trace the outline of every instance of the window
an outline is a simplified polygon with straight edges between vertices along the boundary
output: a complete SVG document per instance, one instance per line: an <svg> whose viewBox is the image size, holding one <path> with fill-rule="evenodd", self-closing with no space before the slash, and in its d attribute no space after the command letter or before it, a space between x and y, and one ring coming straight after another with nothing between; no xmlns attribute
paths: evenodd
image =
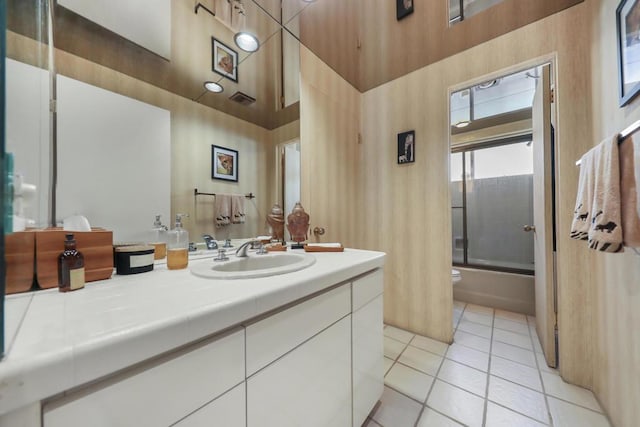
<svg viewBox="0 0 640 427"><path fill-rule="evenodd" d="M452 233L453 263L458 266L465 266L533 274L534 266L533 233L523 233L523 225L533 223L533 158L531 144L531 136L527 135L513 140L496 142L492 144L466 148L451 155Z"/></svg>
<svg viewBox="0 0 640 427"><path fill-rule="evenodd" d="M449 21L451 26L457 23L481 12L499 3L504 0L449 0Z"/></svg>

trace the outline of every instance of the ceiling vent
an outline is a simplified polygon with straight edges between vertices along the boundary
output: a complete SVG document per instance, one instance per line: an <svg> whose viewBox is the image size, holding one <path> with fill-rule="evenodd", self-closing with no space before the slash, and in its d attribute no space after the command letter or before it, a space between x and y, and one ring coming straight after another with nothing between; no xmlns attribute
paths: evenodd
<svg viewBox="0 0 640 427"><path fill-rule="evenodd" d="M245 106L248 106L252 104L256 101L256 99L244 93L238 91L229 97L230 101L231 100L239 103Z"/></svg>

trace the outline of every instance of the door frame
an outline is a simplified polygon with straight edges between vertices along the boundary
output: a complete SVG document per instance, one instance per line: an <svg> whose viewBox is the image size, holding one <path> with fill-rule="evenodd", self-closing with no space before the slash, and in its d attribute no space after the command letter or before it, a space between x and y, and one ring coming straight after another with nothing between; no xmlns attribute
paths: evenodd
<svg viewBox="0 0 640 427"><path fill-rule="evenodd" d="M504 68L470 79L448 87L447 96L447 113L446 134L448 135L449 157L452 151L451 116L451 95L455 92L492 80L500 78L506 75L517 73L525 70L542 66L549 63L551 67L551 86L553 94L551 104L551 121L554 137L552 142L551 165L551 187L546 189L552 196L553 215L552 224L553 233L551 237L555 243L558 239L558 211L557 207L558 201L558 142L561 137L561 131L557 117L558 105L560 98L557 84L558 80L557 66L558 62L556 53L550 53ZM559 306L557 285L558 281L557 254L557 248L554 243L552 256L553 264L553 310L555 314L555 359L556 368L559 364L558 308ZM448 183L447 188L449 199L448 205L451 206L451 196ZM449 235L451 235L452 223L449 221ZM449 163L449 183L451 178L450 161Z"/></svg>

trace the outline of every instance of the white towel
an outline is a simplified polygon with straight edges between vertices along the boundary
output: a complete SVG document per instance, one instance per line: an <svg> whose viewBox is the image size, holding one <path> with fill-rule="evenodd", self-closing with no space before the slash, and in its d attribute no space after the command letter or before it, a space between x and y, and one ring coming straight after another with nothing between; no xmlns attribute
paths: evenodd
<svg viewBox="0 0 640 427"><path fill-rule="evenodd" d="M245 212L244 208L245 200L245 195L240 195L236 194L231 196L231 208L232 216L231 220L233 224L243 224L245 221Z"/></svg>
<svg viewBox="0 0 640 427"><path fill-rule="evenodd" d="M619 145L620 163L620 175L621 215L624 245L630 247L640 247L640 141L633 141L633 137L629 136Z"/></svg>
<svg viewBox="0 0 640 427"><path fill-rule="evenodd" d="M589 248L603 252L623 252L623 245L621 219L619 155L618 150L618 134L604 141L592 149L593 155L593 202L589 213L591 218L588 236Z"/></svg>
<svg viewBox="0 0 640 427"><path fill-rule="evenodd" d="M215 226L218 228L226 226L231 223L232 211L232 196L227 194L216 194L215 199L214 208L214 212Z"/></svg>
<svg viewBox="0 0 640 427"><path fill-rule="evenodd" d="M574 213L574 217L571 228L570 237L574 239L583 240L587 240L591 221L591 207L593 203L594 173L594 152L591 150L583 155L580 161L580 170L578 188Z"/></svg>

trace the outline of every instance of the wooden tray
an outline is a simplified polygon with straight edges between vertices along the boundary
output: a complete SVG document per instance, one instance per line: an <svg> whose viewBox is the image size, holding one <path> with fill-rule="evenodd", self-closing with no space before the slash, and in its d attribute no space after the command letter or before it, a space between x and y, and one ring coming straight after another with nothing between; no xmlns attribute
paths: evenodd
<svg viewBox="0 0 640 427"><path fill-rule="evenodd" d="M29 291L31 288L34 280L35 260L35 233L31 231L25 231L21 232L15 232L5 236L6 288L6 294L10 294Z"/></svg>
<svg viewBox="0 0 640 427"><path fill-rule="evenodd" d="M85 263L85 281L89 282L111 278L113 271L113 232L93 227L91 232L73 232L77 245L77 249L83 254ZM59 228L51 228L35 232L36 270L37 283L40 288L52 288L58 286L58 257L64 249L65 234L70 233Z"/></svg>
<svg viewBox="0 0 640 427"><path fill-rule="evenodd" d="M287 246L286 246L279 243L275 244L270 244L265 246L266 250L269 252L280 252L287 251Z"/></svg>
<svg viewBox="0 0 640 427"><path fill-rule="evenodd" d="M341 252L345 251L343 246L337 247L329 247L311 246L305 245L304 248L305 252Z"/></svg>

